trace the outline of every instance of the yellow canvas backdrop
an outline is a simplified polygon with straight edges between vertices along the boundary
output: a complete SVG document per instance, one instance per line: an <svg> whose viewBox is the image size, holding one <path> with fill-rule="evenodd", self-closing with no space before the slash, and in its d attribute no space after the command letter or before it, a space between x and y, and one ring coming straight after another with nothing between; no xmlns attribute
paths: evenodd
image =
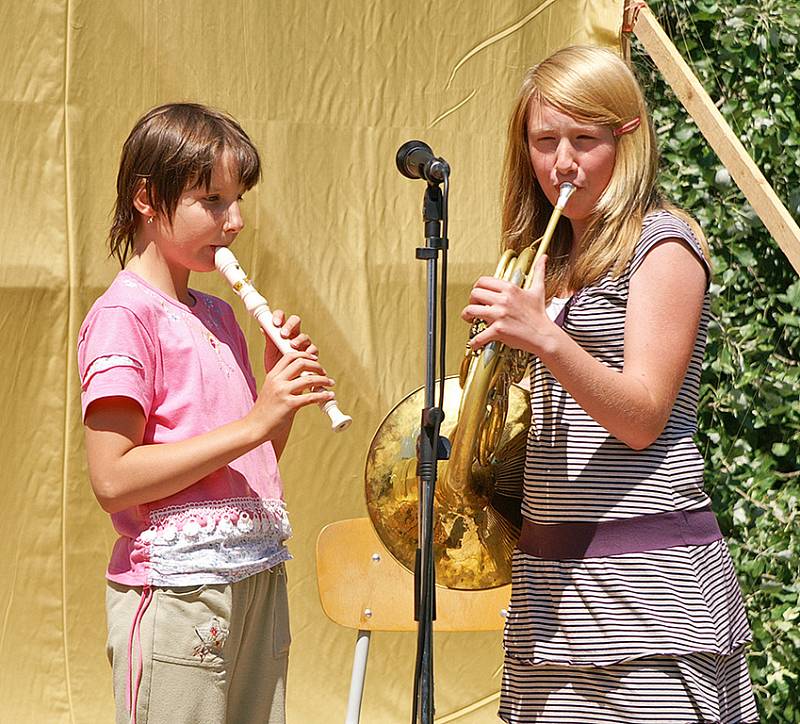
<svg viewBox="0 0 800 724"><path fill-rule="evenodd" d="M447 3L398 0L279 1L43 0L29 3L3 3L0 31L6 70L0 78L0 196L4 213L0 233L0 327L3 343L0 396L6 429L0 441L5 509L0 517L0 695L3 722L99 722L112 720L109 670L104 651L103 573L115 535L89 488L83 446L74 344L83 315L117 272L104 247L121 144L136 119L148 108L166 101L194 100L221 107L236 116L263 153L265 177L243 203L247 226L234 248L271 305L300 313L337 385L341 405L355 420L349 432L335 436L315 409L301 413L281 465L295 533L289 572L293 632L288 707L292 723L343 720L355 634L328 622L318 605L313 554L317 533L329 521L365 515L362 479L364 456L375 428L399 398L423 383L425 266L413 257L422 240L421 201L424 184L403 179L394 168L394 154L403 141L421 137L452 164L448 371L455 372L468 330L457 317L475 277L494 268L498 247L499 179L507 115L524 70L560 46L585 41L617 47L622 0L463 0ZM437 634L435 644L437 713L455 712L499 689L500 634ZM362 720L375 724L409 720L415 635L375 634L372 642ZM232 301L247 335L256 369L261 355L261 335L220 279L208 274L192 284ZM492 721L492 704L458 721Z"/></svg>

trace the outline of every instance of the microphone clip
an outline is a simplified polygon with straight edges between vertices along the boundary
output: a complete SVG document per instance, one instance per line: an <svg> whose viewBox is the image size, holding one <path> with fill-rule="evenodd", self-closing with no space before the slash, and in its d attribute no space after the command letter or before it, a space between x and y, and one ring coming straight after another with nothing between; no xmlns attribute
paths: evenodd
<svg viewBox="0 0 800 724"><path fill-rule="evenodd" d="M424 142L417 140L411 140L403 144L398 150L396 156L396 164L400 173L407 178L414 179L423 179L430 185L436 185L443 182L450 175L450 166L443 158L434 156L432 149Z"/></svg>

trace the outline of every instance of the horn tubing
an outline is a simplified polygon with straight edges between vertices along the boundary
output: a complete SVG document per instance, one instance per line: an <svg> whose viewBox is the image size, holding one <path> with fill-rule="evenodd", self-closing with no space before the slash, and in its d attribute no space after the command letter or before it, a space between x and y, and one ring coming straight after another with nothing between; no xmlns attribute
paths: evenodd
<svg viewBox="0 0 800 724"><path fill-rule="evenodd" d="M226 247L218 247L215 252L215 265L217 269L226 279L234 291L243 302L247 310L258 322L260 326L281 353L286 354L294 350L289 341L281 336L279 328L272 322L272 312L266 299L256 290L239 264L234 254ZM327 414L331 421L333 430L337 432L344 430L351 424L352 418L340 411L334 399L319 405L323 412Z"/></svg>
<svg viewBox="0 0 800 724"><path fill-rule="evenodd" d="M555 230L556 225L569 198L575 190L575 186L569 182L561 183L559 196L543 236L536 250L532 267L536 264L540 257L546 253Z"/></svg>
<svg viewBox="0 0 800 724"><path fill-rule="evenodd" d="M438 491L441 497L448 500L466 500L469 495L468 483L475 460L479 433L486 415L487 397L498 370L505 366L504 345L492 341L484 347L470 361L465 379L456 427L452 434L452 443L449 463L440 481ZM546 252L558 221L567 202L576 188L572 183L565 182L560 185L559 196L545 231L531 260L533 243L518 255L508 249L501 257L495 275L525 289L529 289L533 278L532 270L537 260Z"/></svg>

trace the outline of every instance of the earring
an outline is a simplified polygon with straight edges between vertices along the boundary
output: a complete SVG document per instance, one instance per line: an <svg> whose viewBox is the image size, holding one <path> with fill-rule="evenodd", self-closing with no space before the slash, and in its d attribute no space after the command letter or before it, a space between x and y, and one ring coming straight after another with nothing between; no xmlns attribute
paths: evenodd
<svg viewBox="0 0 800 724"><path fill-rule="evenodd" d="M148 224L152 224L154 219L154 216L149 216L146 223Z"/></svg>

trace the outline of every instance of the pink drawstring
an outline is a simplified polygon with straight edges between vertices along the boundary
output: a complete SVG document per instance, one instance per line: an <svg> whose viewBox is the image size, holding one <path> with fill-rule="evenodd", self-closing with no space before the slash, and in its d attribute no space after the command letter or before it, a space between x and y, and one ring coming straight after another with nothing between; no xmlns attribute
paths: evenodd
<svg viewBox="0 0 800 724"><path fill-rule="evenodd" d="M136 710L138 702L138 695L143 669L143 655L141 643L141 621L152 600L152 589L146 584L142 590L140 600L132 622L129 638L128 649L128 665L126 689L126 700L128 711L131 717L131 724L136 724ZM134 638L135 636L139 654L135 683L133 680L133 648Z"/></svg>

